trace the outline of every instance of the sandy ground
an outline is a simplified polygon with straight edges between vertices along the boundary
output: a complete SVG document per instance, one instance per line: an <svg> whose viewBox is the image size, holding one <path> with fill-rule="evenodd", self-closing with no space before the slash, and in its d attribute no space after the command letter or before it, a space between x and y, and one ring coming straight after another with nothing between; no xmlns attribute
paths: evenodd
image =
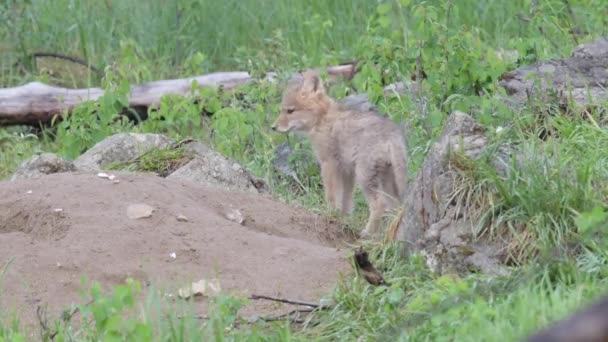
<svg viewBox="0 0 608 342"><path fill-rule="evenodd" d="M105 289L130 277L142 282L145 290L151 282L157 289L172 292L195 281L218 277L223 292L238 291L316 302L333 287L339 272L349 269L344 241L349 240L335 223L297 207L281 203L266 196L223 191L184 181L163 179L154 175L117 172L117 183L90 173L69 173L49 175L35 180L8 181L0 182L0 267L10 261L0 284L0 309L5 318L14 309L25 324L37 325L36 308L45 305L50 318L55 318L73 302L83 302L78 293L81 275L100 282ZM242 310L243 315L267 314L287 311L290 307L262 301L254 301ZM142 202L155 208L150 218L130 219L127 215L127 206ZM244 219L243 225L231 220L225 215L238 209ZM205 299L196 301L197 311L204 313L207 303ZM177 221L177 215L184 215L189 222Z"/></svg>

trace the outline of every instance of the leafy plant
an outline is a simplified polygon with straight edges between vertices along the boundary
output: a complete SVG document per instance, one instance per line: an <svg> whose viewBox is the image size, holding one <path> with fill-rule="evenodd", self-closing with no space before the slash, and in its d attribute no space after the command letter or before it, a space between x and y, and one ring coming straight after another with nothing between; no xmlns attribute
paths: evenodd
<svg viewBox="0 0 608 342"><path fill-rule="evenodd" d="M54 139L58 152L69 158L74 158L104 138L112 134L130 129L132 125L125 116L121 115L121 111L128 106L127 96L130 90L129 83L125 80L116 79L112 72L107 71L104 83L104 94L95 100L82 101L73 107L71 114L64 113L59 123L57 115L53 120L53 124L57 122L55 131L48 130L49 139Z"/></svg>

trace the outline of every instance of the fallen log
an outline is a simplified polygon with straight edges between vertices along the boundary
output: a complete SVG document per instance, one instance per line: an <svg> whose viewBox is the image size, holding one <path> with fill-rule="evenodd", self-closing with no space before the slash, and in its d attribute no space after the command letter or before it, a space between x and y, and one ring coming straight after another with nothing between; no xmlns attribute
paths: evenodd
<svg viewBox="0 0 608 342"><path fill-rule="evenodd" d="M50 123L54 116L67 112L69 114L75 105L83 101L95 100L105 93L101 88L71 89L51 86L38 82L32 82L18 87L0 89L0 126L23 124L30 125L36 125ZM222 87L229 90L239 85L247 83L254 80L248 72L217 72L210 74L186 78L154 81L131 86L128 102L131 108L145 108L158 105L163 95L172 94L185 96L190 94L192 82L196 82L200 86ZM343 76L348 79L355 73L355 63L342 64L325 68L331 77ZM266 78L272 79L277 75L273 73L267 73Z"/></svg>

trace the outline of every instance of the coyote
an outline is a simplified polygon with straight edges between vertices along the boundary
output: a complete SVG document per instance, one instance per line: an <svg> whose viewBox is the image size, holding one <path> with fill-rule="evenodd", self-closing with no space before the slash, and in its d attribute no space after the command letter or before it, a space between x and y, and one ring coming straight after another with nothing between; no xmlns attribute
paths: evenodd
<svg viewBox="0 0 608 342"><path fill-rule="evenodd" d="M316 73L308 71L301 77L290 82L283 96L280 112L272 126L273 130L284 133L295 131L303 132L309 137L316 157L320 164L322 178L326 201L331 209L338 209L345 214L351 213L352 207L353 188L355 180L361 188L369 207L369 218L365 228L361 233L361 237L370 237L377 234L384 210L391 210L402 203L407 181L407 162L404 136L398 126L390 119L371 112L361 112L350 110L342 106L326 94L323 83Z"/></svg>

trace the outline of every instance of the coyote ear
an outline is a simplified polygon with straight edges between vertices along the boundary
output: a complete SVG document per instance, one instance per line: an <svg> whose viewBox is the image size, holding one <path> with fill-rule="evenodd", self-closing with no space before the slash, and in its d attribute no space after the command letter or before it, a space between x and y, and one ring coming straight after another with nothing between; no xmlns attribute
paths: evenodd
<svg viewBox="0 0 608 342"><path fill-rule="evenodd" d="M304 79L302 87L304 91L310 95L317 95L322 94L325 92L322 80L318 75L314 73L309 71L304 74Z"/></svg>

